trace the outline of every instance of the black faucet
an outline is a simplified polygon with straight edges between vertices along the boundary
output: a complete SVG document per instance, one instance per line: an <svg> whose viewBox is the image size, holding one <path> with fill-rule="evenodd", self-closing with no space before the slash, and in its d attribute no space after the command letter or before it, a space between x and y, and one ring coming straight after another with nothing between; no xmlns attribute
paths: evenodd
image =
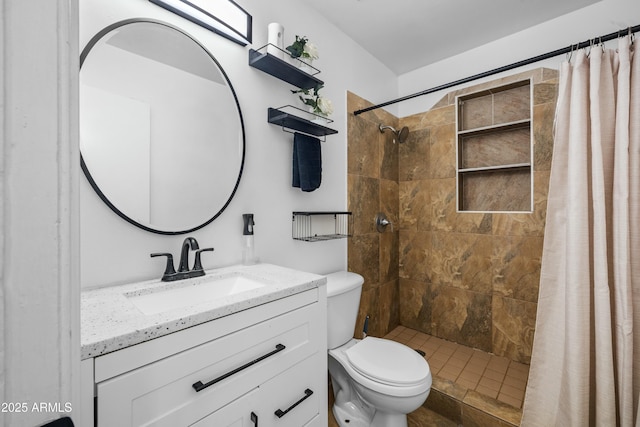
<svg viewBox="0 0 640 427"><path fill-rule="evenodd" d="M181 255L180 260L178 272L189 272L188 259L189 250L198 250L199 246L196 239L192 237L187 237L183 242L181 251Z"/></svg>
<svg viewBox="0 0 640 427"><path fill-rule="evenodd" d="M165 271L162 277L162 281L172 281L202 276L205 274L201 261L201 252L214 251L214 248L210 248L200 249L197 240L192 237L187 237L183 242L181 252L181 256L178 271L175 271L173 261L173 257L171 253L153 253L149 255L152 257L167 256L167 262ZM189 250L195 250L195 257L193 269L189 270L188 260Z"/></svg>

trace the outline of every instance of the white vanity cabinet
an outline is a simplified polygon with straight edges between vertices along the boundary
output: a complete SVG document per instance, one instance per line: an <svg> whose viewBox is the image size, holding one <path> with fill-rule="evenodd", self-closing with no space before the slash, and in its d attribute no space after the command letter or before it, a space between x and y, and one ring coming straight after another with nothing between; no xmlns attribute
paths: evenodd
<svg viewBox="0 0 640 427"><path fill-rule="evenodd" d="M234 426L289 426L293 427L326 425L327 409L326 301L324 286L289 296L95 358L94 363L94 378L96 394L96 427L156 426L160 427L213 426L217 427Z"/></svg>

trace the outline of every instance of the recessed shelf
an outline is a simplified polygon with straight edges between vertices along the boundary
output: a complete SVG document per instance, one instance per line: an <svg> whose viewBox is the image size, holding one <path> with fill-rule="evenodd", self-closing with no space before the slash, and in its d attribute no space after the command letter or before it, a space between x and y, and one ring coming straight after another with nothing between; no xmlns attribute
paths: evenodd
<svg viewBox="0 0 640 427"><path fill-rule="evenodd" d="M531 141L530 124L526 123L507 127L502 126L497 129L479 131L458 136L459 142L458 146L459 170L497 166L531 163Z"/></svg>
<svg viewBox="0 0 640 427"><path fill-rule="evenodd" d="M530 163L519 163L517 164L500 165L494 166L478 167L459 169L458 172L463 173L484 172L488 171L505 170L524 169L532 167Z"/></svg>
<svg viewBox="0 0 640 427"><path fill-rule="evenodd" d="M456 118L457 196L457 212L531 212L533 204L533 175L532 171L533 157L531 89L532 85L530 79L470 94L462 95L456 98L457 112Z"/></svg>
<svg viewBox="0 0 640 427"><path fill-rule="evenodd" d="M461 197L464 201L464 211L485 212L531 212L531 200L532 192L530 172L529 168L516 168L512 169L497 169L486 171L478 171L471 173L460 174L458 184Z"/></svg>
<svg viewBox="0 0 640 427"><path fill-rule="evenodd" d="M483 127L458 131L458 135L461 136L478 135L488 133L498 132L502 131L506 131L514 129L526 128L530 126L531 120L529 119L525 119L512 122L502 124L485 126Z"/></svg>
<svg viewBox="0 0 640 427"><path fill-rule="evenodd" d="M307 89L325 85L324 82L313 75L303 71L298 67L288 62L289 57L291 61L300 61L291 57L288 52L283 51L283 57L288 60L281 59L265 51L267 46L264 46L258 50L249 49L249 65L266 73L302 89ZM313 72L313 74L318 74L320 71L310 66L308 66ZM269 47L277 49L274 45Z"/></svg>
<svg viewBox="0 0 640 427"><path fill-rule="evenodd" d="M529 110L531 101L530 79L516 82L473 93L458 96L457 109L458 116L457 125L458 132L473 129L479 129L496 125L511 123L531 118Z"/></svg>
<svg viewBox="0 0 640 427"><path fill-rule="evenodd" d="M277 108L268 108L268 122L285 128L315 136L324 136L338 133L338 131L327 127L321 124L312 121L315 117L319 118L321 117L292 106L286 106ZM306 115L310 119L302 118ZM333 122L329 119L322 119L331 122Z"/></svg>
<svg viewBox="0 0 640 427"><path fill-rule="evenodd" d="M305 212L292 212L292 239L311 242L331 240L351 237L353 234L353 229L352 212L344 211L311 211Z"/></svg>

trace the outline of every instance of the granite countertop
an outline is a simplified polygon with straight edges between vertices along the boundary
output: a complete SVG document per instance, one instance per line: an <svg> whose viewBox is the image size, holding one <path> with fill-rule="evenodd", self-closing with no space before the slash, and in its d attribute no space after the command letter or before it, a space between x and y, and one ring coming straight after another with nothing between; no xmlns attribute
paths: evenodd
<svg viewBox="0 0 640 427"><path fill-rule="evenodd" d="M206 276L174 282L162 282L158 279L137 283L85 290L81 295L81 359L85 359L95 357L222 317L259 305L321 286L327 282L324 276L294 270L270 264L259 264L251 266L235 266L209 270ZM201 281L205 278L233 276L239 274L269 283L269 285L209 301L148 315L143 314L127 297L147 294L162 288L188 285L194 281Z"/></svg>

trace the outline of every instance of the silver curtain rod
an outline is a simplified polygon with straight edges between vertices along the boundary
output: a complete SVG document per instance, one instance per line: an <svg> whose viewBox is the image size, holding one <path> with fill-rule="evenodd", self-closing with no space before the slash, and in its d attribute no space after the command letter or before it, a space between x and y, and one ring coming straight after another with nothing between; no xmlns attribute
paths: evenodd
<svg viewBox="0 0 640 427"><path fill-rule="evenodd" d="M426 90L389 101L354 111L353 115L356 115L390 105L449 88L516 68L534 63L576 50L590 46L596 43L602 43L629 34L640 32L640 24L626 29L582 42L576 45L573 45L523 60L488 71L441 85Z"/></svg>

